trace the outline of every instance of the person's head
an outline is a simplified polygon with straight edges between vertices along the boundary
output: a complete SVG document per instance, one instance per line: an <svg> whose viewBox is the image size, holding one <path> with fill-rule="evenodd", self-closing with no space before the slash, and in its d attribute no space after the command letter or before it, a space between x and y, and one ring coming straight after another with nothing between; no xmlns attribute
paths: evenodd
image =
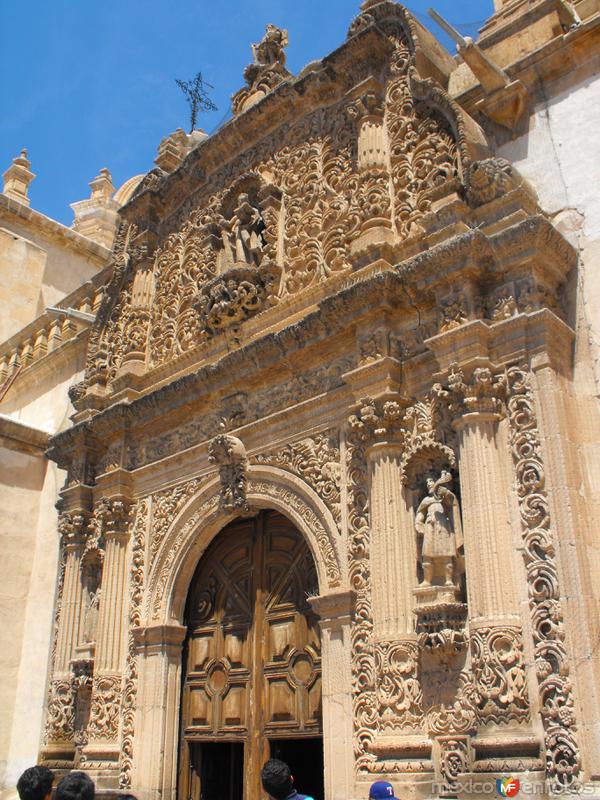
<svg viewBox="0 0 600 800"><path fill-rule="evenodd" d="M373 783L370 788L369 793L369 800L396 800L392 784L386 781L379 780Z"/></svg>
<svg viewBox="0 0 600 800"><path fill-rule="evenodd" d="M46 767L40 765L36 765L25 770L20 777L17 783L17 790L21 800L43 800L51 795L53 780L53 773Z"/></svg>
<svg viewBox="0 0 600 800"><path fill-rule="evenodd" d="M88 775L80 771L74 771L65 776L57 785L55 800L94 800L95 796L95 787L93 782Z"/></svg>
<svg viewBox="0 0 600 800"><path fill-rule="evenodd" d="M293 777L287 764L279 759L270 759L263 767L261 773L261 779L263 788L270 796L276 800L283 800L289 795L292 790L293 784Z"/></svg>

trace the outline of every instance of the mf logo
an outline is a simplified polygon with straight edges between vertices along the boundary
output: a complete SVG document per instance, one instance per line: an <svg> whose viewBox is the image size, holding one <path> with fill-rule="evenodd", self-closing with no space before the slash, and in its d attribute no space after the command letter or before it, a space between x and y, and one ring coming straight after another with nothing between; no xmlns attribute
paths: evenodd
<svg viewBox="0 0 600 800"><path fill-rule="evenodd" d="M504 797L512 798L516 796L520 787L520 781L511 777L507 777L505 778L500 778L496 779L496 786L498 794Z"/></svg>

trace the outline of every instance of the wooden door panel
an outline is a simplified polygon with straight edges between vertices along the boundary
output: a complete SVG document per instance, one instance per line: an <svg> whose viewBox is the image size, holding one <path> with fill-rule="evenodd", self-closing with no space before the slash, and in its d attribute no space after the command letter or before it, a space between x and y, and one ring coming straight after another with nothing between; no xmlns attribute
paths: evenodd
<svg viewBox="0 0 600 800"><path fill-rule="evenodd" d="M248 776L256 775L268 753L268 736L320 735L321 729L321 657L318 625L306 598L316 591L317 581L313 559L303 537L286 518L275 512L262 512L257 518L234 522L218 535L201 560L191 585L186 613L188 630L182 700L182 734L184 742L225 740L244 742L249 785L257 782ZM182 769L194 769L192 760L184 754L181 761ZM180 785L190 787L197 779L187 773ZM255 791L248 788L248 800L254 800Z"/></svg>

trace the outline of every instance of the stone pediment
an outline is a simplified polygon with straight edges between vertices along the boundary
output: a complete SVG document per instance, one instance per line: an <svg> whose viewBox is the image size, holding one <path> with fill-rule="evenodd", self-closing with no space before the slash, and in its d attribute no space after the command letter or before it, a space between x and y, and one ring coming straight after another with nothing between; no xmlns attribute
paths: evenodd
<svg viewBox="0 0 600 800"><path fill-rule="evenodd" d="M118 399L132 399L180 373L220 359L233 343L240 346L307 314L322 300L340 290L358 272L388 269L474 226L473 209L511 195L525 217L537 207L506 161L481 160L487 153L483 132L450 99L444 88L451 65L404 8L393 2L368 3L351 27L347 41L329 56L310 65L296 78L287 73L283 51L286 33L272 27L255 51L255 63L246 70L247 88L237 95L236 116L218 132L195 147L172 174L155 169L141 182L132 200L121 210L122 224L113 252L113 277L91 333L85 381L77 391L77 407L85 417ZM281 79L256 91L262 75L275 70ZM438 303L437 289L428 291L429 302Z"/></svg>

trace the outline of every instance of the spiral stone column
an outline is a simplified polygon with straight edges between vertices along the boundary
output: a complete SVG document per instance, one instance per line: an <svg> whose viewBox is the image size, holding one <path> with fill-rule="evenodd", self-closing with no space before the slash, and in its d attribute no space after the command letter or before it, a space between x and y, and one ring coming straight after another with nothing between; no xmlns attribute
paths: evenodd
<svg viewBox="0 0 600 800"><path fill-rule="evenodd" d="M119 724L122 689L122 672L125 658L126 638L126 618L127 554L129 534L129 504L126 500L104 498L95 507L94 515L100 526L105 540L105 554L100 596L99 618L97 632L90 716L88 731L89 741L83 753L87 761L113 762L116 769L119 753Z"/></svg>
<svg viewBox="0 0 600 800"><path fill-rule="evenodd" d="M459 463L472 668L475 681L478 729L486 735L475 742L478 758L486 758L487 753L515 745L515 726L521 727L521 735L527 737L521 726L529 721L530 712L523 652L523 639L515 581L516 562L509 518L508 489L501 452L502 439L499 424L504 414L505 376L495 377L489 367L481 366L474 369L469 380L458 367L452 369L448 378L452 410L455 416L453 425L458 437ZM509 737L491 727L499 724L513 728ZM534 739L529 746L532 755L538 755Z"/></svg>

